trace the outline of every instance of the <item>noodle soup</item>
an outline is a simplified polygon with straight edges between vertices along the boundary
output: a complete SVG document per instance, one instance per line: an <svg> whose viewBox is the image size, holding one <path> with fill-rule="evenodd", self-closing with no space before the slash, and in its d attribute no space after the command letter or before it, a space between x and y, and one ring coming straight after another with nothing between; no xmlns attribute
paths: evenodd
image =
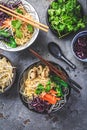
<svg viewBox="0 0 87 130"><path fill-rule="evenodd" d="M52 72L50 71L49 67L44 65L40 62L38 62L27 68L22 75L21 80L20 78L19 89L19 94L23 102L29 109L40 113L45 113L43 112L50 113L58 110L64 106L69 96L70 92L70 88L66 82L65 82ZM61 69L62 68L54 63L52 64L56 65L59 68ZM64 73L66 73L63 69Z"/></svg>
<svg viewBox="0 0 87 130"><path fill-rule="evenodd" d="M4 14L6 13L0 11L0 18L1 16L0 21L0 48L8 51L19 51L24 49L30 46L35 40L36 39L39 32L39 29L34 27L31 25L25 22L14 17L7 14ZM31 18L31 19L36 21L39 22L39 19L37 14L35 10L29 3L24 0L14 2L13 0L13 2L9 0L10 1L4 2L0 1L0 5L1 4L7 7L24 16L26 17L24 18ZM3 14L3 18L2 16Z"/></svg>

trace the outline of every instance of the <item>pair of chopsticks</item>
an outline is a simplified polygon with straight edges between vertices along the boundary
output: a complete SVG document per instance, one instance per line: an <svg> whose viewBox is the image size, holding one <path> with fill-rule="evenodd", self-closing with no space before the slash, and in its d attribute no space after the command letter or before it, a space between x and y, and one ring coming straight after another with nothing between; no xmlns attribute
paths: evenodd
<svg viewBox="0 0 87 130"><path fill-rule="evenodd" d="M69 84L69 86L73 88L76 92L80 93L80 91L82 88L82 87L68 76L55 66L52 65L54 64L52 64L46 60L41 57L38 53L31 49L29 49L30 52L38 58L41 59L39 60L43 62L43 63L49 67L49 69L53 72L63 80L67 83Z"/></svg>
<svg viewBox="0 0 87 130"><path fill-rule="evenodd" d="M46 32L48 32L49 27L41 23L34 20L35 19L27 18L21 14L20 14L13 10L8 8L9 7L4 6L0 4L0 11L1 11L16 18L21 20L33 26L34 27L38 28Z"/></svg>

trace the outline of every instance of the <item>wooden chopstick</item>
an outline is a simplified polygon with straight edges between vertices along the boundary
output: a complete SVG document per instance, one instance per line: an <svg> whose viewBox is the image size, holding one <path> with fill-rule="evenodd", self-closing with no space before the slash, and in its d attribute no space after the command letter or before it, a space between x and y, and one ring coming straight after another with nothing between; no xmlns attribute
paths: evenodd
<svg viewBox="0 0 87 130"><path fill-rule="evenodd" d="M62 74L61 71L57 71L59 70L49 62L42 58L38 53L31 49L28 50L31 52L37 57L46 65L51 69L49 70L51 70L56 74L62 79L65 81L66 81L66 79L65 75Z"/></svg>
<svg viewBox="0 0 87 130"><path fill-rule="evenodd" d="M49 62L41 57L38 53L31 49L28 50L43 62L43 63L49 67L51 71L52 71L57 75L63 80L67 83L69 84L69 86L73 88L76 92L80 93L80 90L78 89L82 89L81 86L70 78L60 70L54 66Z"/></svg>
<svg viewBox="0 0 87 130"><path fill-rule="evenodd" d="M45 25L34 20L30 18L27 18L21 14L18 13L13 10L10 9L0 4L1 9L0 7L0 9L1 11L6 13L21 20L32 25L33 26L42 30L46 32L48 32L49 27Z"/></svg>
<svg viewBox="0 0 87 130"><path fill-rule="evenodd" d="M23 17L23 15L16 12L17 11L12 10L7 7L4 6L0 4L0 8L1 7L15 14L21 16L19 17ZM25 17L25 19L26 19L39 25L47 29L49 29L49 27L43 24L38 22L33 19L30 19Z"/></svg>

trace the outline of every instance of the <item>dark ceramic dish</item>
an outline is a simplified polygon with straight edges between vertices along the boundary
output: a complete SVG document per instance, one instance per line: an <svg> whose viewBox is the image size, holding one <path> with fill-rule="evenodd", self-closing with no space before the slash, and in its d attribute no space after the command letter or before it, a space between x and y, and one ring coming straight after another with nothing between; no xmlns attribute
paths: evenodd
<svg viewBox="0 0 87 130"><path fill-rule="evenodd" d="M87 62L87 35L87 31L82 31L77 34L75 36L72 41L71 47L73 55L75 56L75 58L83 62ZM84 36L86 39L86 40L84 40ZM79 40L79 41L78 42L78 40Z"/></svg>
<svg viewBox="0 0 87 130"><path fill-rule="evenodd" d="M1 60L4 56L7 60L7 62L8 60L11 64L13 68L13 76L11 84L8 86L6 86L3 92L0 92L0 94L2 94L8 91L12 86L15 80L16 76L16 69L10 59L5 56L6 55L0 54L0 58Z"/></svg>
<svg viewBox="0 0 87 130"><path fill-rule="evenodd" d="M75 32L71 32L73 31L65 33L63 32L61 35L61 37L59 36L57 31L56 30L52 28L51 23L50 21L49 23L49 17L50 17L48 13L49 8L50 10L50 4L47 10L46 20L48 25L50 29L53 33L53 34L59 38L66 38L64 37L69 36L74 33L75 35L77 31L77 34L79 30L82 30L80 29ZM80 17L83 18L84 15L82 6L81 5L78 1L78 5L80 5L81 7L81 13ZM59 0L54 0L55 2ZM53 2L53 1L52 0L52 2Z"/></svg>
<svg viewBox="0 0 87 130"><path fill-rule="evenodd" d="M25 69L20 77L20 79L18 85L18 92L21 100L24 105L30 110L37 112L37 111L34 110L30 108L29 107L28 103L25 101L25 97L20 93L21 84L23 84L23 79L26 79L27 75L29 70L34 67L40 65L44 66L44 64L39 61L39 62L34 63L27 68ZM57 110L57 105L50 111L49 109L48 114L49 113L57 111L61 109L66 103L65 103L63 103ZM62 71L64 72L62 73L65 73L68 77L68 75L64 69L60 66L57 64L53 62L50 62ZM67 101L69 98L71 90L70 85L69 87L69 91L67 96L66 97L66 102L68 102ZM48 112L39 112L42 113L46 113ZM52 105L52 107L53 107L53 106Z"/></svg>

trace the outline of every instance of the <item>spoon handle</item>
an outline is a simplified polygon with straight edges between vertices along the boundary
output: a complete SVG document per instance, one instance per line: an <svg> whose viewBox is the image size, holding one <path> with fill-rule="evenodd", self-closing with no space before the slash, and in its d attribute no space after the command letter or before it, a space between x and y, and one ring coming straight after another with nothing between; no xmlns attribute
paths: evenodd
<svg viewBox="0 0 87 130"><path fill-rule="evenodd" d="M75 65L64 56L61 56L62 60L66 62L71 68L75 69L76 67L76 65Z"/></svg>

